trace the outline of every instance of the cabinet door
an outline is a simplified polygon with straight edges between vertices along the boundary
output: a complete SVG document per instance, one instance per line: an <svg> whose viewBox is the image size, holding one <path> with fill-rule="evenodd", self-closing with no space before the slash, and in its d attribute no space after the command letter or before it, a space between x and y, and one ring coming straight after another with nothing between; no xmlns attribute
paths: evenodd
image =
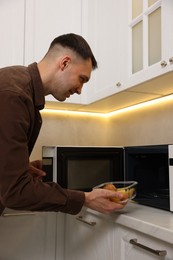
<svg viewBox="0 0 173 260"><path fill-rule="evenodd" d="M127 260L132 260L136 259L145 260L152 260L161 259L168 260L173 259L173 249L172 245L158 239L154 238L136 231L134 231L124 227L121 227L121 255L120 259Z"/></svg>
<svg viewBox="0 0 173 260"><path fill-rule="evenodd" d="M25 64L29 64L35 61L37 62L41 60L46 53L53 39L61 34L72 33L82 34L82 25L81 0L72 0L70 1L66 0L62 1L52 0L47 1L45 0L31 0L26 2L26 25L25 38L26 36L25 45ZM80 103L80 96L76 94L75 94L64 102L71 103ZM51 95L45 98L48 101L56 101Z"/></svg>
<svg viewBox="0 0 173 260"><path fill-rule="evenodd" d="M24 28L25 20L24 15L25 11L25 0L1 0L0 3L0 25L1 23L0 30L1 39L0 42L0 67L3 67L17 64L21 65L23 64L24 50Z"/></svg>
<svg viewBox="0 0 173 260"><path fill-rule="evenodd" d="M111 260L120 259L118 254L119 252L119 247L118 242L114 244L114 223L110 222L90 213L83 213L77 217L66 215L65 224L65 260L86 260L90 259L95 260L100 259L98 260L103 260L107 259ZM118 230L115 234L118 235Z"/></svg>
<svg viewBox="0 0 173 260"><path fill-rule="evenodd" d="M88 103L107 97L120 91L124 88L125 77L127 76L127 34L128 24L127 5L126 1L116 0L108 0L110 1L102 0L87 1L88 19L88 32L86 36L91 46L97 60L98 64L98 69L94 71L91 80L88 85L87 92Z"/></svg>
<svg viewBox="0 0 173 260"><path fill-rule="evenodd" d="M22 212L6 210L0 218L0 258L6 260L55 260L55 248L56 226L56 213L42 213Z"/></svg>
<svg viewBox="0 0 173 260"><path fill-rule="evenodd" d="M56 235L55 252L56 252L55 255L55 260L64 260L64 245L65 247L64 243L65 239L64 240L65 235L64 230L65 232L65 214L60 212L59 211L56 215L56 221L57 225L55 226L57 226L56 231Z"/></svg>
<svg viewBox="0 0 173 260"><path fill-rule="evenodd" d="M173 14L173 0L129 0L129 42L128 40L129 47L128 71L129 71L127 84L127 88L132 87L139 84L167 73L173 70L173 35ZM166 88L154 86L157 84L154 84L148 88L142 87L142 89L138 88L134 88L133 91L139 91L149 93L162 94L169 94L170 90L169 88L167 93L165 89Z"/></svg>

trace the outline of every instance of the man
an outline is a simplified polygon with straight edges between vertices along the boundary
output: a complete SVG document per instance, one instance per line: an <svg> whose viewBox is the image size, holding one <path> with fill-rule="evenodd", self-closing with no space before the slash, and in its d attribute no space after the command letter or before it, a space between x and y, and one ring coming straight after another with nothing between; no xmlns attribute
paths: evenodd
<svg viewBox="0 0 173 260"><path fill-rule="evenodd" d="M75 93L80 94L84 83L90 79L91 71L97 67L97 63L91 50L87 42L81 36L73 34L67 34L58 37L53 40L48 51L43 59L38 63L33 63L27 67L21 66L13 66L0 69L0 109L1 113L0 124L0 192L1 212L6 207L17 210L46 211L59 211L71 214L76 214L85 206L103 213L108 213L124 207L122 204L111 202L109 198L116 197L120 198L124 195L107 190L97 189L90 192L77 191L64 189L55 183L45 183L40 180L45 174L41 169L41 161L29 162L29 157L38 136L42 121L39 111L44 108L45 100L45 95L52 94L58 101L63 101L71 95Z"/></svg>

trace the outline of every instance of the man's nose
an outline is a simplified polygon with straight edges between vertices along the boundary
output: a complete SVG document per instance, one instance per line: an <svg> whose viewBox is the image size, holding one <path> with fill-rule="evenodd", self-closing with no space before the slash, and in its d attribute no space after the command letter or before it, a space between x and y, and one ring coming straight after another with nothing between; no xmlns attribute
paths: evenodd
<svg viewBox="0 0 173 260"><path fill-rule="evenodd" d="M82 91L82 88L83 84L82 86L77 88L76 91L77 94L80 95Z"/></svg>

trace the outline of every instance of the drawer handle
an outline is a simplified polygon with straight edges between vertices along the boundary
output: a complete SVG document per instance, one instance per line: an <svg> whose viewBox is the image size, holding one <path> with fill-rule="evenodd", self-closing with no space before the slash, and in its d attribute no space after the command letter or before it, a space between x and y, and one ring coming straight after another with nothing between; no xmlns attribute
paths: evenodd
<svg viewBox="0 0 173 260"><path fill-rule="evenodd" d="M167 62L163 60L163 62L162 60L160 64L161 66L163 68L167 66Z"/></svg>
<svg viewBox="0 0 173 260"><path fill-rule="evenodd" d="M166 256L167 255L167 251L165 250L156 250L146 246L137 242L137 239L132 239L128 242L130 242L130 244L132 244L136 246L146 250L156 255L161 256Z"/></svg>
<svg viewBox="0 0 173 260"><path fill-rule="evenodd" d="M173 57L170 57L169 60L169 61L172 65L173 61Z"/></svg>
<svg viewBox="0 0 173 260"><path fill-rule="evenodd" d="M8 217L19 216L23 216L34 215L37 213L29 212L22 212L18 213L4 213L3 212L2 217Z"/></svg>
<svg viewBox="0 0 173 260"><path fill-rule="evenodd" d="M83 216L79 216L75 218L77 219L77 220L82 222L91 226L95 226L96 224L96 222L90 221L85 221L87 220L83 219Z"/></svg>

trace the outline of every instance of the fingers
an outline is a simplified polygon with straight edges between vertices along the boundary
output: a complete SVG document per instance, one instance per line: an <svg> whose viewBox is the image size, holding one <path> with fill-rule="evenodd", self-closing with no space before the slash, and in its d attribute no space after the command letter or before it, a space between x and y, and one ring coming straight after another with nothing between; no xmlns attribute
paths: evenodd
<svg viewBox="0 0 173 260"><path fill-rule="evenodd" d="M42 161L40 160L37 160L30 162L30 166L31 164L34 168L35 167L39 169L42 169Z"/></svg>
<svg viewBox="0 0 173 260"><path fill-rule="evenodd" d="M43 170L33 167L33 171L38 175L43 176L47 175L46 174Z"/></svg>
<svg viewBox="0 0 173 260"><path fill-rule="evenodd" d="M96 192L98 196L102 196L104 198L110 199L114 199L114 198L118 200L116 201L127 199L126 195L121 193L117 191L113 191L104 189L93 189L95 190L92 190Z"/></svg>
<svg viewBox="0 0 173 260"><path fill-rule="evenodd" d="M102 206L101 212L104 213L112 213L122 209L125 207L126 203L125 204L117 202L113 202L107 199L105 199L105 201L103 205Z"/></svg>
<svg viewBox="0 0 173 260"><path fill-rule="evenodd" d="M120 200L123 200L124 198L124 194L121 193L117 191L113 191L107 190L106 197L109 199L116 198Z"/></svg>
<svg viewBox="0 0 173 260"><path fill-rule="evenodd" d="M123 199L123 194L121 194L118 192L113 192L109 190L101 189L93 189L93 191L85 193L85 204L83 204L87 207L102 213L110 213L118 210L124 208L124 207L126 204L126 202L123 202L119 200ZM114 201L111 200L114 198L118 199Z"/></svg>
<svg viewBox="0 0 173 260"><path fill-rule="evenodd" d="M45 172L40 170L40 171L37 172L37 175L41 177L47 176L46 175L46 173Z"/></svg>
<svg viewBox="0 0 173 260"><path fill-rule="evenodd" d="M46 174L46 173L40 169L36 167L31 164L30 163L28 171L34 178L39 179L41 180L43 176L44 177Z"/></svg>

